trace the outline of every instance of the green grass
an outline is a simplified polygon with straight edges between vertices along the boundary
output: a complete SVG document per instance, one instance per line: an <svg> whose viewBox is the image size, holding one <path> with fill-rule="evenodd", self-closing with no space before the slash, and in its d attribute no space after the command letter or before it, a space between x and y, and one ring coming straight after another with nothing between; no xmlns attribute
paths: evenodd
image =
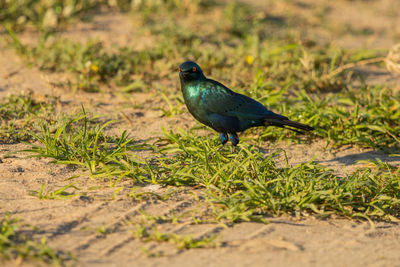
<svg viewBox="0 0 400 267"><path fill-rule="evenodd" d="M24 150L35 157L45 157L54 159L54 163L60 164L75 165L89 172L90 176L94 178L109 178L110 185L114 186L116 182L125 177L135 177L139 162L131 152L140 151L150 148L145 144L139 144L129 137L125 131L118 137L110 137L104 133L104 129L114 122L110 121L103 124L92 124L87 114L83 110L83 113L66 122L58 128L56 132L51 132L47 124L42 123L42 134L31 133L40 144L32 144L30 149Z"/></svg>
<svg viewBox="0 0 400 267"><path fill-rule="evenodd" d="M33 240L22 231L20 229L22 225L19 219L11 219L9 215L3 215L0 220L0 254L3 259L7 261L14 261L15 264L18 265L24 262L33 261L43 262L44 263L64 266L69 257L68 257L60 252L55 250L48 246L45 237L39 243Z"/></svg>
<svg viewBox="0 0 400 267"><path fill-rule="evenodd" d="M260 153L257 149L246 144L242 144L238 153L229 154L227 151L217 152L217 141L191 134L178 133L166 133L165 140L170 143L159 151L163 156L157 157L158 164L151 166L154 180L160 183L178 186L202 186L205 190L205 197L212 206L218 220L225 219L229 221L256 220L264 220L266 215L296 214L305 212L323 216L335 214L351 218L378 218L389 219L397 216L400 202L400 175L398 170L384 164L376 168L365 168L343 177L335 175L332 171L314 161L306 162L296 166L278 166L273 159L275 154L267 156Z"/></svg>
<svg viewBox="0 0 400 267"><path fill-rule="evenodd" d="M298 92L296 97L289 99L284 97L282 92L278 92L271 98L266 98L264 103L274 109L284 114L293 120L301 121L311 125L316 128L313 135L326 140L328 145L335 147L346 145L358 145L362 147L367 147L385 150L398 150L400 143L400 128L397 122L400 117L400 94L392 92L391 88L380 86L370 86L364 85L355 91L353 88L336 93L331 93L322 95L307 93L303 91ZM263 130L260 136L260 140L270 140L291 139L296 142L299 136L280 129L274 129L271 127ZM310 138L304 139L310 141Z"/></svg>
<svg viewBox="0 0 400 267"><path fill-rule="evenodd" d="M90 92L99 92L103 84L125 86L124 90L130 92L134 83L136 91L145 89L137 86L139 80L134 80L132 76L134 74L139 77L150 69L149 63L159 59L161 55L158 51L150 52L142 52L127 48L119 48L117 52L111 53L104 49L102 43L89 41L87 44L76 43L66 39L58 39L49 44L44 38L36 47L29 47L22 44L20 42L13 32L9 32L13 36L14 44L29 63L38 66L42 71L61 72L69 71L74 74L75 79L68 84L71 90L80 90ZM146 77L148 82L150 77Z"/></svg>
<svg viewBox="0 0 400 267"><path fill-rule="evenodd" d="M271 215L311 213L321 216L335 214L351 218L380 218L389 220L397 215L400 202L400 175L398 170L384 164L374 168L364 168L343 177L336 175L332 171L314 161L306 162L296 166L278 166L274 159L275 153L268 156L264 155L254 147L244 142L240 146L239 152L231 154L229 148L218 151L218 140L207 137L199 137L192 133L165 133L165 137L157 141L150 151L151 155L140 159L134 152L139 148L143 150L143 146L128 145L133 141L124 134L113 143L108 141L101 131L105 127L99 126L87 129L82 126L81 130L68 132L62 127L54 136L37 137L45 146L36 146L28 151L39 157L45 156L54 158L56 163L67 164L75 164L89 170L91 176L100 178L109 177L111 186L115 186L122 178L142 183L155 183L176 186L204 187L204 197L212 209L216 220L225 220L229 222L244 221L265 221L265 216Z"/></svg>

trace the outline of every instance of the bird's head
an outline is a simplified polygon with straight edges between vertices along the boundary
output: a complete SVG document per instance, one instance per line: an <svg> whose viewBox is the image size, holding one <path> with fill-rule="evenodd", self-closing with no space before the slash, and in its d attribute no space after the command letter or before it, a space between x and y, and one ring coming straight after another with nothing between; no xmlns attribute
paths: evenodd
<svg viewBox="0 0 400 267"><path fill-rule="evenodd" d="M183 82L188 82L201 79L205 79L205 77L202 70L201 69L195 62L190 61L186 61L179 66L179 75L182 83Z"/></svg>

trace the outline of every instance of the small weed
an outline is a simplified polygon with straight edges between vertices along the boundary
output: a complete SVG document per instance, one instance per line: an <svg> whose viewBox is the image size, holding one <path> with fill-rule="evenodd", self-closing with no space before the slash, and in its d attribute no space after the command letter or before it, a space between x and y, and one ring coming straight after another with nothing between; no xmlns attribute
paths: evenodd
<svg viewBox="0 0 400 267"><path fill-rule="evenodd" d="M66 190L70 189L71 188L76 190L80 190L74 184L74 183L69 184L58 189L53 191L49 190L50 191L44 192L44 190L46 185L47 184L43 183L39 191L33 191L35 190L30 191L30 195L35 196L36 196L40 199L55 199L60 200L70 198L76 196L75 192L67 192Z"/></svg>
<svg viewBox="0 0 400 267"><path fill-rule="evenodd" d="M205 248L215 247L218 245L214 241L217 237L216 235L211 237L203 237L199 239L194 238L190 235L186 235L182 236L174 233L165 233L161 232L153 225L148 225L143 222L136 226L136 230L134 234L136 238L138 238L145 242L151 242L149 241L160 242L164 242L174 244L176 248L180 250L184 249Z"/></svg>
<svg viewBox="0 0 400 267"><path fill-rule="evenodd" d="M128 195L134 199L138 200L142 200L154 198L160 200L164 201L170 198L171 196L175 191L176 190L169 190L166 192L162 194L158 194L154 192L147 191L141 192L135 192L135 187L133 187L131 191Z"/></svg>
<svg viewBox="0 0 400 267"><path fill-rule="evenodd" d="M165 215L160 216L156 216L148 214L146 211L142 210L140 212L146 220L147 222L158 223L156 224L170 223L175 224L179 223L180 216L181 217L182 217L186 214L183 214L179 216L175 216L175 215L173 212L170 217L164 216Z"/></svg>
<svg viewBox="0 0 400 267"><path fill-rule="evenodd" d="M106 235L112 232L108 229L102 224L102 225L97 228L96 231L97 232L102 235Z"/></svg>
<svg viewBox="0 0 400 267"><path fill-rule="evenodd" d="M48 246L45 237L39 243L34 241L24 234L19 229L21 225L18 219L11 219L8 215L2 217L0 221L0 253L2 257L7 260L14 260L18 264L24 261L32 260L38 260L46 263L50 263L58 265L65 265L65 261L69 258Z"/></svg>

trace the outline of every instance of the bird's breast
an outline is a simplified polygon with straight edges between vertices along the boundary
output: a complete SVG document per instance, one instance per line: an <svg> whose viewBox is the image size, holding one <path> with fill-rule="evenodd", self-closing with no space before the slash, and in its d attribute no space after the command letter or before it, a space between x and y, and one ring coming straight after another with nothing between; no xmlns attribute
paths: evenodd
<svg viewBox="0 0 400 267"><path fill-rule="evenodd" d="M191 85L187 85L182 88L183 95L185 102L188 107L190 106L192 108L196 107L199 103L201 97L200 95L200 91L198 87L199 86Z"/></svg>
<svg viewBox="0 0 400 267"><path fill-rule="evenodd" d="M203 106L202 103L202 91L200 87L200 85L195 84L193 85L187 85L182 88L183 95L185 103L189 111L196 119L205 124L208 125L206 115L206 111Z"/></svg>

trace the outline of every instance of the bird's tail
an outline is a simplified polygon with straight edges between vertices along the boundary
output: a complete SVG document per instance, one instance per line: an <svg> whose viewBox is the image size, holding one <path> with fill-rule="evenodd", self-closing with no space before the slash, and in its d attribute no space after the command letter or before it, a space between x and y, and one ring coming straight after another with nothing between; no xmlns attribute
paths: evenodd
<svg viewBox="0 0 400 267"><path fill-rule="evenodd" d="M287 118L282 116L282 118L266 118L264 122L264 125L267 126L276 126L282 128L288 129L301 134L304 133L295 129L298 129L308 131L314 130L314 128L312 127L298 122L292 121Z"/></svg>

